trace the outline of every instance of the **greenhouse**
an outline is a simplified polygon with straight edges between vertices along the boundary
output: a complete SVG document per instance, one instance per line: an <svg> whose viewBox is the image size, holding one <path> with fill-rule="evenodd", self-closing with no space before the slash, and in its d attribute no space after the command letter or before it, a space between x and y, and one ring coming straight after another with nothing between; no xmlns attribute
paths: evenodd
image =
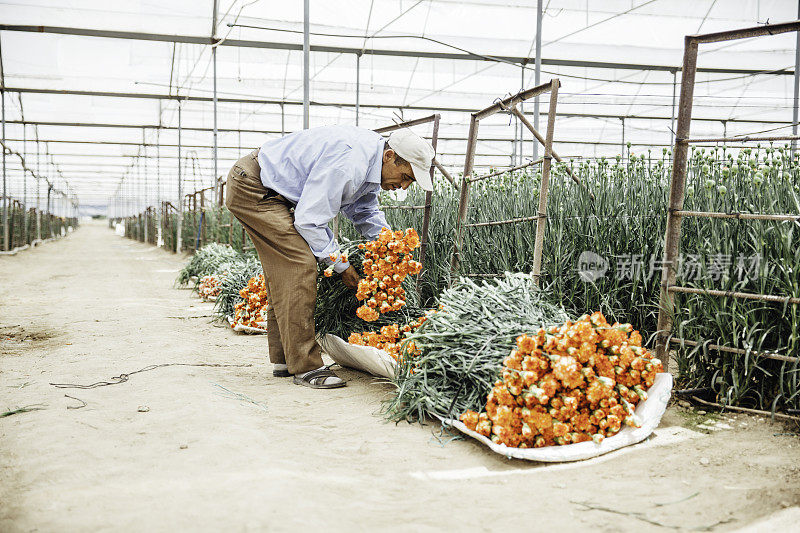
<svg viewBox="0 0 800 533"><path fill-rule="evenodd" d="M520 494L548 495L532 502L522 527L537 530L791 531L800 517L800 105L800 2L770 0L503 0L412 0L137 2L0 2L0 65L2 172L0 227L1 529L5 531L184 530L507 530L520 525ZM445 506L451 513L407 513L408 506Z"/></svg>

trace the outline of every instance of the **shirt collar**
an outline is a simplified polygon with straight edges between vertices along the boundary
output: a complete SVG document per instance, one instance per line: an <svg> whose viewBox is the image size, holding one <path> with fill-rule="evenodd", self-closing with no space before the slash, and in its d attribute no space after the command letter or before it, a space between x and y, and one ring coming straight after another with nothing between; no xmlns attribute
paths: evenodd
<svg viewBox="0 0 800 533"><path fill-rule="evenodd" d="M370 161L370 164L367 170L366 181L372 183L380 184L381 182L382 159L383 155L383 149L386 142L382 136L378 135L379 139L378 140L377 149L373 157Z"/></svg>

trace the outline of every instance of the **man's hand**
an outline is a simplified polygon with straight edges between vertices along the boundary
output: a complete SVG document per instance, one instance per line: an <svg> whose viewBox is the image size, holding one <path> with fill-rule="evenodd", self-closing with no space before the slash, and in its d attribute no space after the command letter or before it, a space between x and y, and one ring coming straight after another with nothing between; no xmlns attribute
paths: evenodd
<svg viewBox="0 0 800 533"><path fill-rule="evenodd" d="M344 284L351 289L356 290L360 279L361 279L356 270L351 264L346 270L341 273L341 277Z"/></svg>

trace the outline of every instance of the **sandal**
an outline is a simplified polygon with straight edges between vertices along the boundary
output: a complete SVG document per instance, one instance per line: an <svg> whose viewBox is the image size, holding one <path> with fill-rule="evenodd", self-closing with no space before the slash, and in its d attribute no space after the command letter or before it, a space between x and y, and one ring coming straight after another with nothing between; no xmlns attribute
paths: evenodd
<svg viewBox="0 0 800 533"><path fill-rule="evenodd" d="M311 371L302 375L295 375L293 380L295 384L306 386L311 388L322 389L330 389L343 387L347 384L344 380L334 383L325 384L325 378L332 377L340 378L329 367L323 368Z"/></svg>

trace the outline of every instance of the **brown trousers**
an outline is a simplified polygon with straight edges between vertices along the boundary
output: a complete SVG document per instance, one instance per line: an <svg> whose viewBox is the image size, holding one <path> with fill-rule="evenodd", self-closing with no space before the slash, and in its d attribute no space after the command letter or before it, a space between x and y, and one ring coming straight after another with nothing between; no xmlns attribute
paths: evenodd
<svg viewBox="0 0 800 533"><path fill-rule="evenodd" d="M230 212L240 221L255 246L264 271L269 305L267 313L269 356L272 363L287 364L289 373L296 374L316 369L323 365L320 349L316 342L313 316L316 298L317 262L307 243L294 227L294 208L281 196L267 198L267 191L260 179L260 169L257 158L258 149L237 161L228 174L227 182L226 205Z"/></svg>

